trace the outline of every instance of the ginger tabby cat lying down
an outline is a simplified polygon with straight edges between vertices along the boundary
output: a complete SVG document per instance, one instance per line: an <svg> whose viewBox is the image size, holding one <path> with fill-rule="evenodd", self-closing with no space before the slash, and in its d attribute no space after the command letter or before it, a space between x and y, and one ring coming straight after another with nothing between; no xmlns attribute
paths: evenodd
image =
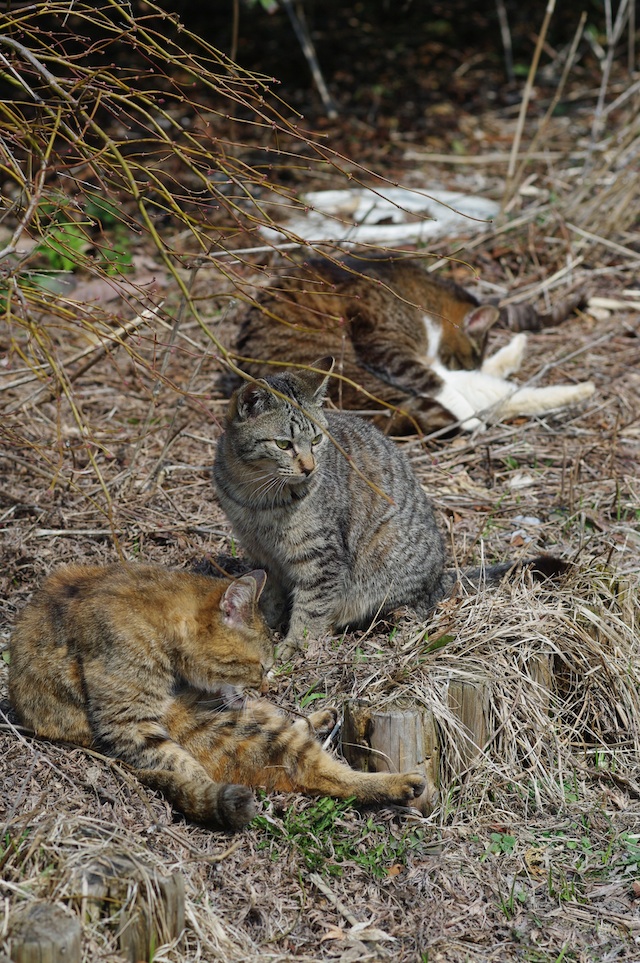
<svg viewBox="0 0 640 963"><path fill-rule="evenodd" d="M71 565L58 569L44 583L20 616L10 640L9 698L22 723L43 738L99 748L131 765L142 782L165 793L172 804L189 818L224 829L239 829L251 820L256 809L250 786L345 798L354 796L358 802L408 804L424 791L425 781L419 774L359 773L321 749L315 731L334 728L337 713L331 708L292 721L263 699L244 698L237 687L259 687L274 658L271 637L257 605L267 577L263 571L253 571L235 580L219 579L143 564L102 566Z"/></svg>

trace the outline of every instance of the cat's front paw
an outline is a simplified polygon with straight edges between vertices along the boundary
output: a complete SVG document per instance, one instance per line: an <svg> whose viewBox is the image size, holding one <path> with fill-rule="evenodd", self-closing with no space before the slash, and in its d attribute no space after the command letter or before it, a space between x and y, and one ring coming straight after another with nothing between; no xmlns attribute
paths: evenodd
<svg viewBox="0 0 640 963"><path fill-rule="evenodd" d="M287 662L300 653L300 646L296 640L292 638L285 638L277 647L277 651L276 655L278 662L283 663Z"/></svg>
<svg viewBox="0 0 640 963"><path fill-rule="evenodd" d="M221 825L232 830L237 830L242 828L252 820L256 813L256 807L253 792L247 786L232 784L227 784L219 791L218 806Z"/></svg>
<svg viewBox="0 0 640 963"><path fill-rule="evenodd" d="M527 343L527 336L521 333L513 337L511 341L493 354L484 360L481 367L481 373L495 377L505 379L519 370L523 361Z"/></svg>
<svg viewBox="0 0 640 963"><path fill-rule="evenodd" d="M395 777L394 795L395 795L394 801L400 804L408 804L422 795L426 788L427 784L425 777L421 774L416 772L401 774Z"/></svg>

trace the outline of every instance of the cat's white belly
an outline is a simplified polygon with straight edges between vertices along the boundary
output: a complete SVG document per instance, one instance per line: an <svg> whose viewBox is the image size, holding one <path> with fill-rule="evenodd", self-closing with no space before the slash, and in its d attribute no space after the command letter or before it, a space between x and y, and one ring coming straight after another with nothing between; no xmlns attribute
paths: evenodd
<svg viewBox="0 0 640 963"><path fill-rule="evenodd" d="M464 402L473 413L478 413L501 402L517 390L517 386L503 379L475 370L461 370L451 371L436 362L434 369L445 383L445 387L455 403L455 395L459 395L463 399L462 410L462 417L466 414Z"/></svg>

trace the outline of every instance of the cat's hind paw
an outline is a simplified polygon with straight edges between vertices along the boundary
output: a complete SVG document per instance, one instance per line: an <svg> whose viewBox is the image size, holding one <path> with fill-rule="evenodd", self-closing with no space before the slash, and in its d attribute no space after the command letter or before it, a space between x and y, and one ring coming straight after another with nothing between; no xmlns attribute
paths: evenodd
<svg viewBox="0 0 640 963"><path fill-rule="evenodd" d="M232 784L227 784L220 791L218 800L219 818L221 825L232 830L237 830L243 828L252 820L256 813L256 807L253 792L247 786Z"/></svg>
<svg viewBox="0 0 640 963"><path fill-rule="evenodd" d="M571 395L572 399L570 403L576 403L589 399L595 392L596 388L594 383L590 381L585 382L580 382L570 387Z"/></svg>
<svg viewBox="0 0 640 963"><path fill-rule="evenodd" d="M335 727L338 720L338 713L335 708L331 707L325 709L319 710L307 716L308 722L320 737L325 736L332 732Z"/></svg>

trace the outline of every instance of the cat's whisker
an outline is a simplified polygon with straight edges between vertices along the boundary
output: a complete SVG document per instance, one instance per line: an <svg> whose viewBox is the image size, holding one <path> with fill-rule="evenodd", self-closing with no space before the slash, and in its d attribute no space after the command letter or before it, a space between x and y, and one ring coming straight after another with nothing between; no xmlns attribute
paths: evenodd
<svg viewBox="0 0 640 963"><path fill-rule="evenodd" d="M286 483L278 476L271 476L260 488L255 491L256 497L265 498L272 491L280 492ZM275 505L275 497L273 503Z"/></svg>

